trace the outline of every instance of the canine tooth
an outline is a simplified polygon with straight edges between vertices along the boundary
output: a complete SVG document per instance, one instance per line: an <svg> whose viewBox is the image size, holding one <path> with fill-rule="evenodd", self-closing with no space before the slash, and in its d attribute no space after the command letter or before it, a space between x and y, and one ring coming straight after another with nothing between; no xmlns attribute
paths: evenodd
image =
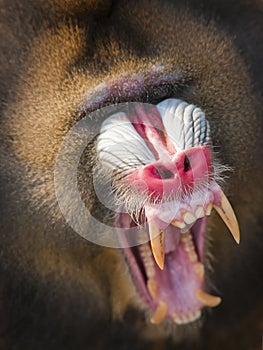
<svg viewBox="0 0 263 350"><path fill-rule="evenodd" d="M149 224L149 232L151 243L152 252L156 262L162 271L163 270L164 264L164 232L160 231L158 226L154 221L150 221Z"/></svg>
<svg viewBox="0 0 263 350"><path fill-rule="evenodd" d="M185 212L187 213L183 214L184 222L187 224L192 224L195 220L196 222L196 217L190 213L189 212Z"/></svg>
<svg viewBox="0 0 263 350"><path fill-rule="evenodd" d="M158 324L166 317L168 309L168 305L167 302L163 301L160 301L155 311L150 320L152 324Z"/></svg>
<svg viewBox="0 0 263 350"><path fill-rule="evenodd" d="M209 216L211 213L213 206L213 205L210 201L205 211L206 216Z"/></svg>
<svg viewBox="0 0 263 350"><path fill-rule="evenodd" d="M204 208L202 206L198 206L195 212L195 216L198 218L200 218L204 216L205 215Z"/></svg>
<svg viewBox="0 0 263 350"><path fill-rule="evenodd" d="M155 280L151 279L149 281L148 279L147 285L149 292L153 299L155 299L157 295L157 287L158 289L157 282Z"/></svg>
<svg viewBox="0 0 263 350"><path fill-rule="evenodd" d="M204 277L204 265L202 263L198 262L194 265L194 270L200 280L202 281Z"/></svg>
<svg viewBox="0 0 263 350"><path fill-rule="evenodd" d="M205 306L215 307L221 303L221 299L220 297L211 295L207 293L200 289L198 289L195 291L195 295L197 299L197 300Z"/></svg>
<svg viewBox="0 0 263 350"><path fill-rule="evenodd" d="M214 204L214 207L217 212L220 216L230 231L233 237L238 244L240 243L240 232L238 223L233 209L230 203L224 193L222 191L222 199L220 207Z"/></svg>

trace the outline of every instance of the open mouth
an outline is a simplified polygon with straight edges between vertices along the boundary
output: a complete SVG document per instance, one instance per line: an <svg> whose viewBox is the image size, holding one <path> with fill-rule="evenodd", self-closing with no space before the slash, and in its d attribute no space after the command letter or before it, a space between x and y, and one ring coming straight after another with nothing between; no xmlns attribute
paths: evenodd
<svg viewBox="0 0 263 350"><path fill-rule="evenodd" d="M132 235L139 235L143 232L149 238L142 244L136 245L136 238L133 237L134 245L124 249L134 282L141 297L152 311L151 322L157 324L166 318L170 318L177 324L185 324L196 320L200 317L203 306L214 307L220 304L222 298L205 293L204 244L207 218L214 207L231 232L235 240L239 242L240 237L238 224L233 209L217 182L221 167L214 163L209 132L209 124L201 109L177 99L167 99L155 106L143 104L131 104L126 111L122 110L108 117L102 125L97 144L98 157L106 178L110 178L113 191L117 199L116 206L125 210L119 210L115 220L119 239L123 240L122 229L130 229Z"/></svg>

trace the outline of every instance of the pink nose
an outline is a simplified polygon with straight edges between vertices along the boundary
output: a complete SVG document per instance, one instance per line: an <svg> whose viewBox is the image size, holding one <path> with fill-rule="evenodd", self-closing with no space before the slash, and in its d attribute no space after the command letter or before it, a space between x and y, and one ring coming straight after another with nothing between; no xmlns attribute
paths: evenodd
<svg viewBox="0 0 263 350"><path fill-rule="evenodd" d="M161 197L164 196L168 196L172 194L182 195L193 188L197 184L208 180L209 173L211 172L211 151L205 146L198 146L200 147L191 148L174 154L169 161L164 162L159 160L136 170L128 176L130 184L140 191L143 191L150 195Z"/></svg>

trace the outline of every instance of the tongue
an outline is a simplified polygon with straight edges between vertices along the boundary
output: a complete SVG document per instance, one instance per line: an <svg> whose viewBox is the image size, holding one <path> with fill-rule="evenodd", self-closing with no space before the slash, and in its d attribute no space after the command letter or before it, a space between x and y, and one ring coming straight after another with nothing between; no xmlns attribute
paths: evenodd
<svg viewBox="0 0 263 350"><path fill-rule="evenodd" d="M166 316L171 317L177 324L190 322L200 315L200 310L203 305L196 297L195 292L198 290L203 289L204 282L202 273L198 273L198 269L202 269L203 265L198 260L190 233L182 234L177 229L170 225L167 229L167 232L165 242L165 264L163 270L160 270L156 264L154 265L155 271L154 277L149 280L155 281L157 287L155 291L154 300L157 306L162 302L166 302L167 306L167 312ZM155 283L149 282L152 286Z"/></svg>

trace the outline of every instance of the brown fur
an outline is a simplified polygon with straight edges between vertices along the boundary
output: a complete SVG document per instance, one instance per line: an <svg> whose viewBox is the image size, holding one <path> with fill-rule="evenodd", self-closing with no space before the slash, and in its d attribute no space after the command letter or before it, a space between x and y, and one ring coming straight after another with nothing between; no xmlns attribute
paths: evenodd
<svg viewBox="0 0 263 350"><path fill-rule="evenodd" d="M260 326L262 329L262 237L262 100L258 91L262 90L262 27L259 13L263 11L261 1L203 1L106 1L13 1L3 0L1 7L0 71L1 115L0 187L1 203L1 318L0 323L1 345L3 349L60 349L141 348L147 344L165 349L181 341L179 349L189 346L189 333L198 349L260 349ZM213 142L221 160L235 169L225 187L233 204L241 226L242 244L236 247L221 222L214 216L208 233L212 240L210 255L214 256L211 279L225 302L217 309L205 314L203 326L199 329L174 329L161 325L157 327L149 324L137 296L121 251L97 246L81 238L68 226L59 210L54 192L53 173L57 153L64 136L79 118L78 108L87 96L91 96L87 103L92 104L92 90L101 82L110 83L139 72L147 75L152 66L166 65L165 74L180 72L184 78L178 94L171 92L171 96L183 98L202 107L211 123ZM107 215L98 205L91 184L93 150L86 150L80 171L80 187L87 206L99 217ZM154 103L152 91L143 99L138 90L135 100ZM123 102L120 96L109 102Z"/></svg>

